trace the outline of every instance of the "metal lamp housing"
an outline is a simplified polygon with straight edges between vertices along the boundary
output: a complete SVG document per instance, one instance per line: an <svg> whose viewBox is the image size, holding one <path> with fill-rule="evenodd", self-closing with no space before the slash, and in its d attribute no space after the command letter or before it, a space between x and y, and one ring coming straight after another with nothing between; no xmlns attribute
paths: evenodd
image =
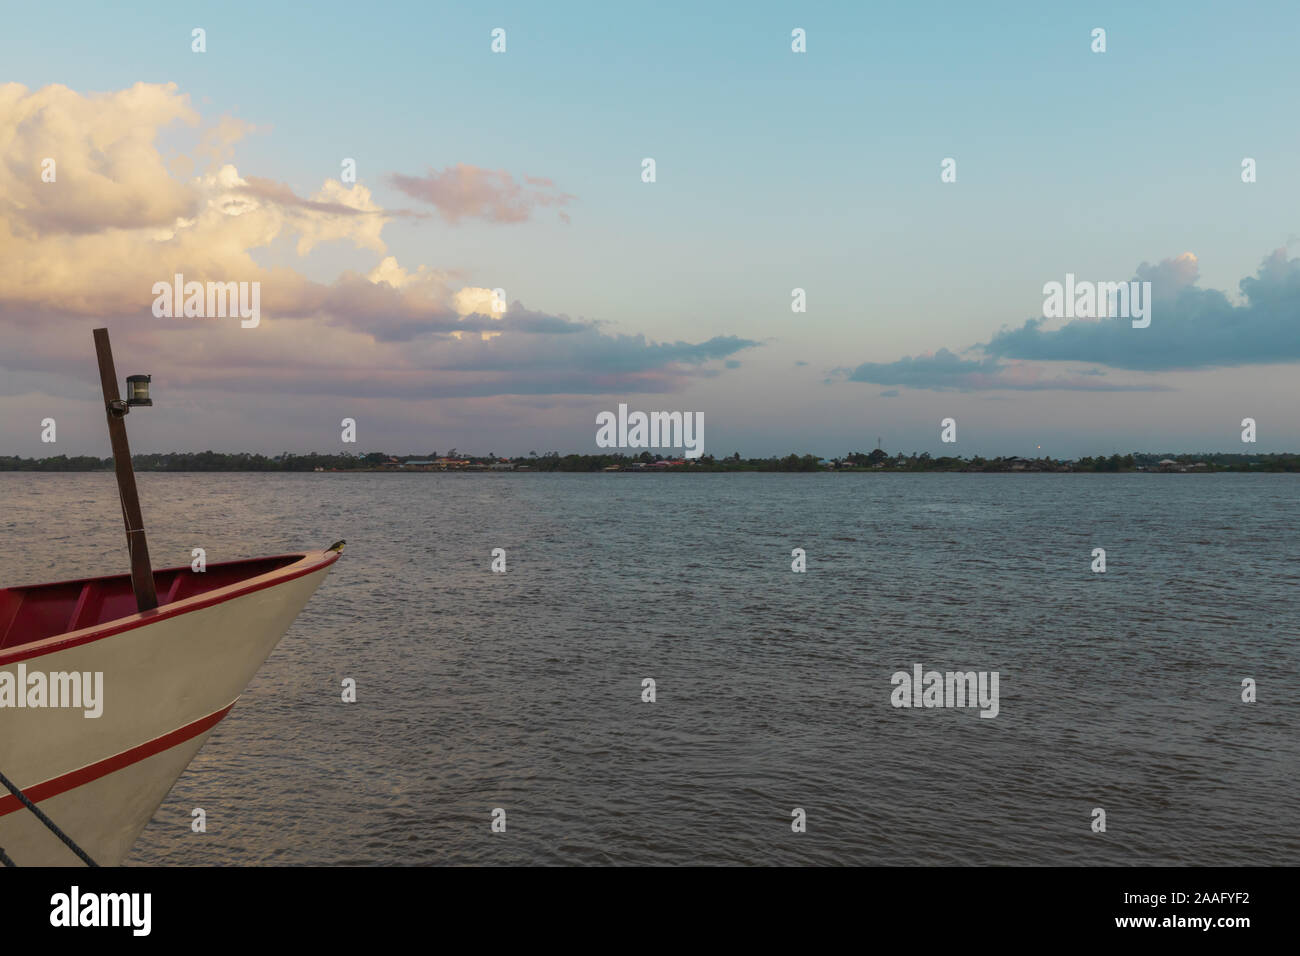
<svg viewBox="0 0 1300 956"><path fill-rule="evenodd" d="M127 376L127 406L131 407L144 406L152 406L153 402L150 397L149 390L152 375L142 374Z"/></svg>

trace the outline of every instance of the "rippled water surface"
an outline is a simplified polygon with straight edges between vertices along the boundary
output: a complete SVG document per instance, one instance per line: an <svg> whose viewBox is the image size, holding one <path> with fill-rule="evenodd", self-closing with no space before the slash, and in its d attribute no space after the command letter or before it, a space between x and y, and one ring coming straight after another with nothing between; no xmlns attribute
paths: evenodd
<svg viewBox="0 0 1300 956"><path fill-rule="evenodd" d="M345 554L243 696L172 790L128 859L135 864L957 863L1294 864L1300 857L1300 613L1296 608L1300 478L1286 475L359 475L142 474L139 482L156 567L187 564L193 546L215 561L349 542ZM12 585L127 569L113 475L0 474L0 583ZM1001 712L893 708L891 675L918 663L932 669L999 671ZM490 573L491 549L506 548L508 573ZM191 808L207 810L208 833L190 832ZM1259 703L1240 702L1244 677L1258 681ZM358 703L340 702L342 678L357 680ZM1106 548L1108 572L1090 572L1092 548ZM807 810L808 833L791 833L792 808ZM807 549L808 573L790 572L794 547ZM1092 808L1107 810L1107 833L1090 832ZM494 807L506 808L507 833L489 831ZM657 681L657 703L640 701L644 677Z"/></svg>

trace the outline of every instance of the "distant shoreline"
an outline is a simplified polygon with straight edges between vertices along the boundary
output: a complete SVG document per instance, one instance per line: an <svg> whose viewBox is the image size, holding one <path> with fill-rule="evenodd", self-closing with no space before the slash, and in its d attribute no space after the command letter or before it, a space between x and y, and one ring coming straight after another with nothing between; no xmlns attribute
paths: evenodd
<svg viewBox="0 0 1300 956"><path fill-rule="evenodd" d="M257 454L202 452L134 455L133 464L136 472L205 473L211 472L238 473L520 473L812 473L835 472L895 473L1178 473L1183 474L1300 472L1300 453L1241 454L1237 453L1131 453L1066 460L1049 458L932 456L927 453L904 456L877 449L869 453L856 452L836 459L823 459L811 454L753 459L706 456L694 459L670 458L660 455L560 455L554 452L512 459L460 455L392 456L382 453L328 455L312 454L269 457ZM0 472L55 473L113 471L112 458L54 456L39 458L0 457Z"/></svg>

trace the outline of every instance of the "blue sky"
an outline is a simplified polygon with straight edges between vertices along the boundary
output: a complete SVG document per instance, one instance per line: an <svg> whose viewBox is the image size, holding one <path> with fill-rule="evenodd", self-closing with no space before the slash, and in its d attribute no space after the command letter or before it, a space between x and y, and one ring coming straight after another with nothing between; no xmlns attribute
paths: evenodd
<svg viewBox="0 0 1300 956"><path fill-rule="evenodd" d="M198 126L160 125L156 145L163 157L193 153L197 136L229 115L257 127L227 150L240 175L287 185L297 197L313 196L349 156L378 207L415 213L385 223L382 250L339 238L300 254L288 231L248 251L253 261L325 284L393 257L406 269L454 270L466 286L506 289L512 307L599 324L601 334L697 345L717 339L754 343L705 364L652 375L653 393L620 376L619 349L576 350L527 395L456 386L432 368L427 399L417 393L309 397L277 381L294 379L292 363L260 380L255 423L233 396L227 414L204 414L211 383L176 380L172 418L142 427L137 449L211 447L333 451L339 416L357 403L366 448L594 451L594 413L617 406L704 411L711 453L843 452L884 442L888 449L939 451L939 418L959 418L958 454L1015 454L1037 446L1063 456L1134 449L1238 450L1241 417L1260 420L1260 451L1300 448L1294 414L1298 295L1286 263L1300 253L1300 131L1294 121L1300 76L1293 63L1300 8L1292 4L993 5L673 4L613 9L604 4L519 4L460 9L444 4L138 4L111 10L72 2L55 17L38 7L11 7L0 43L1 82L68 86L79 95L173 82L200 118ZM988 359L977 347L1041 314L1043 283L1075 275L1114 282L1191 252L1197 290L1219 290L1229 307L1184 329L1175 300L1152 323L1177 353L1195 356L1236 333L1258 343L1196 370L1130 362L1098 348L1028 352L1032 381L1093 379L1146 391L975 387L941 376L898 385L853 374L948 350L970 362ZM58 321L58 308L0 303L0 360L12 383L0 396L0 453L48 454L31 419L48 406L68 410L67 453L98 450L97 421L82 434L72 369L23 359L24 323ZM551 181L564 206L538 206L518 223L467 216L455 222L393 185L393 174L417 178L458 165ZM166 368L174 335L159 335L146 315L115 317L150 367ZM1275 288L1249 308L1238 284L1281 250ZM255 332L222 337L222 361L251 366L260 347ZM565 392L584 370L610 389ZM957 159L957 183L939 183L939 162ZM790 312L791 288L807 290L808 313ZM1258 182L1241 183L1241 158L1257 159ZM207 53L190 52L190 29L207 30ZM806 29L808 53L790 52L792 28ZM492 28L507 30L507 52L489 52ZM1092 28L1107 29L1107 52L1090 52ZM641 183L640 160L655 157L657 182Z"/></svg>

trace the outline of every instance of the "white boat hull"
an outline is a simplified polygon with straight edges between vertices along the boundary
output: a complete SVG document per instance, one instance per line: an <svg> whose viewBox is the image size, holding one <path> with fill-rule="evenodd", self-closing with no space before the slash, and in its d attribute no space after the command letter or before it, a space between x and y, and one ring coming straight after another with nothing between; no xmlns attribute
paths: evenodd
<svg viewBox="0 0 1300 956"><path fill-rule="evenodd" d="M0 711L0 769L100 865L120 864L174 783L234 703L327 574L331 561L307 573L87 642L63 641L64 645L21 660L27 671L103 673L103 709L101 717L86 717L83 710L67 708L6 708ZM0 845L18 865L80 865L76 856L15 798L0 790ZM0 669L16 673L18 663L9 659Z"/></svg>

